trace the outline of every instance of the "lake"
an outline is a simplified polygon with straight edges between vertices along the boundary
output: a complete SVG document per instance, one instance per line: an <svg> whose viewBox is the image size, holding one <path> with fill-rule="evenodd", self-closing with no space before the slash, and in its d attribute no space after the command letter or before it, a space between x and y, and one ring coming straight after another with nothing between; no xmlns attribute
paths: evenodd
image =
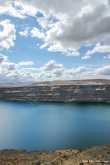
<svg viewBox="0 0 110 165"><path fill-rule="evenodd" d="M39 150L50 150L66 148L84 148L99 144L106 144L110 143L110 104L97 104L93 103L89 104L61 103L44 103L38 102L34 103L12 102L7 102L1 101L0 104L0 149L16 149Z"/></svg>

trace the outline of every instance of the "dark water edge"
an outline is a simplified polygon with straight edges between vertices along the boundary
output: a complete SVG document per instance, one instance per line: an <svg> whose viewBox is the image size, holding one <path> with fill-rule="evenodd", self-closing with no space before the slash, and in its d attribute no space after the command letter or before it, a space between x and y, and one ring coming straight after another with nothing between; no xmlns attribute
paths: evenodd
<svg viewBox="0 0 110 165"><path fill-rule="evenodd" d="M71 148L82 149L90 147L95 145L110 144L110 103L57 103L49 102L51 103L45 102L19 102L1 101L0 104L0 149L20 149L33 150L42 151L49 150L64 149Z"/></svg>

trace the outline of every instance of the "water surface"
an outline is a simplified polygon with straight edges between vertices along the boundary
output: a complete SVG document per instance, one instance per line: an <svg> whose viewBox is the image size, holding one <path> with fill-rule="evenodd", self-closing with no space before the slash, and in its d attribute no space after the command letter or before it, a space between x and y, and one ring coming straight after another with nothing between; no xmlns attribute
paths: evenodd
<svg viewBox="0 0 110 165"><path fill-rule="evenodd" d="M16 149L39 150L51 150L65 148L84 148L100 144L106 144L110 143L110 104L77 104L55 103L43 103L39 102L35 103L31 103L9 102L2 102L1 100L0 105L0 149Z"/></svg>

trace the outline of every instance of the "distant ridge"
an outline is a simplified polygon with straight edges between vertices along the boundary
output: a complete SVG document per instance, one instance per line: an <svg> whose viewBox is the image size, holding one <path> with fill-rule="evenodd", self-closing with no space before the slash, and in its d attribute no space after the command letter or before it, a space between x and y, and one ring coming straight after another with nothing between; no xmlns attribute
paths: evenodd
<svg viewBox="0 0 110 165"><path fill-rule="evenodd" d="M42 85L40 86L47 85L87 85L91 84L89 85L104 84L110 84L110 80L108 79L84 79L82 80L61 80L45 81L38 81L34 82L30 81L26 82L25 81L23 82L17 81L19 82L13 81L14 82L10 82L4 81L6 82L0 82L0 87L12 87L17 86L15 87L19 86L17 87L21 86L19 87L24 86L38 86Z"/></svg>
<svg viewBox="0 0 110 165"><path fill-rule="evenodd" d="M92 84L90 85L101 84L110 84L110 80L108 79L85 79L81 80L61 80L47 81L41 81L43 82L39 81L41 82L32 83L32 85L85 85Z"/></svg>

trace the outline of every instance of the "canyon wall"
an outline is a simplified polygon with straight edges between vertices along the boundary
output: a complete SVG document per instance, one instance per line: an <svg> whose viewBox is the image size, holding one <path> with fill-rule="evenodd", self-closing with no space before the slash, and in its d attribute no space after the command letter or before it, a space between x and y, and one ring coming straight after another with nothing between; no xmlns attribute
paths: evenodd
<svg viewBox="0 0 110 165"><path fill-rule="evenodd" d="M58 81L48 82L38 83L26 86L8 86L10 87L5 86L0 87L0 100L6 100L25 101L44 101L63 102L110 102L110 81L98 80L82 80L84 81L78 80L80 81Z"/></svg>

